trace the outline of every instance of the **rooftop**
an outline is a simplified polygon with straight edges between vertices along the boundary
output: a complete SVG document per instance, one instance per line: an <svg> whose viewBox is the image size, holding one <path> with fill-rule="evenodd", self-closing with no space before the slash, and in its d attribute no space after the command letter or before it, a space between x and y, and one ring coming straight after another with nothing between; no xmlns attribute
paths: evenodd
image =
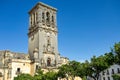
<svg viewBox="0 0 120 80"><path fill-rule="evenodd" d="M30 14L33 10L33 9L37 8L39 5L43 6L47 8L51 9L55 11L57 11L57 9L51 6L41 2L38 2L29 12Z"/></svg>

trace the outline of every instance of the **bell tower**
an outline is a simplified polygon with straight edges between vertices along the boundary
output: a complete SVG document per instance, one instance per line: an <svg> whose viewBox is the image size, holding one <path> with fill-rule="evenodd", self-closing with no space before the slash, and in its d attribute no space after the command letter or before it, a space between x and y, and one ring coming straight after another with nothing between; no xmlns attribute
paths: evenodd
<svg viewBox="0 0 120 80"><path fill-rule="evenodd" d="M59 54L58 49L57 36L57 32L58 34L57 28L56 15L57 9L43 3L40 2L36 4L29 12L29 26L28 37L29 47L28 52L30 56L30 59L37 63L43 68L54 66L56 66L58 64Z"/></svg>

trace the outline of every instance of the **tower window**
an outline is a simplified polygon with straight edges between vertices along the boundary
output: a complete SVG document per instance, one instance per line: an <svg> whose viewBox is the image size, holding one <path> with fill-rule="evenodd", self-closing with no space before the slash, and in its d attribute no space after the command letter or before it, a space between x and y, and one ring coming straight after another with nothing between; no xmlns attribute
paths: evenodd
<svg viewBox="0 0 120 80"><path fill-rule="evenodd" d="M52 16L52 22L54 22L54 16Z"/></svg>
<svg viewBox="0 0 120 80"><path fill-rule="evenodd" d="M50 22L50 15L48 11L46 14L46 21L48 25Z"/></svg>
<svg viewBox="0 0 120 80"><path fill-rule="evenodd" d="M35 17L36 17L34 12L34 25L35 23Z"/></svg>
<svg viewBox="0 0 120 80"><path fill-rule="evenodd" d="M45 16L43 12L42 14L42 22L44 22L45 18Z"/></svg>

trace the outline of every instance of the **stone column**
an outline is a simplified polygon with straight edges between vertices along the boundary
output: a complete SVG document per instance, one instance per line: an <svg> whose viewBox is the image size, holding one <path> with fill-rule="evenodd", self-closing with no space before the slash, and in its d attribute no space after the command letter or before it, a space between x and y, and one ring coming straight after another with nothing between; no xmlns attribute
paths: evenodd
<svg viewBox="0 0 120 80"><path fill-rule="evenodd" d="M38 23L41 23L42 21L41 15L42 17L41 9L38 9L37 14L38 12Z"/></svg>
<svg viewBox="0 0 120 80"><path fill-rule="evenodd" d="M31 27L31 14L29 17L29 27Z"/></svg>

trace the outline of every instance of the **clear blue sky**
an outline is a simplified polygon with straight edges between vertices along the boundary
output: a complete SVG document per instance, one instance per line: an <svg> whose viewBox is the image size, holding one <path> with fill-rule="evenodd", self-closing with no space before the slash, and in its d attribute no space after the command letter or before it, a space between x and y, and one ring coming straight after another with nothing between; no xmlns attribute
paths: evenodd
<svg viewBox="0 0 120 80"><path fill-rule="evenodd" d="M27 53L28 49L28 39L27 35L28 31L28 16L29 18L28 12L36 3L40 1L50 5L57 8L58 10L57 19L59 32L58 36L59 52L60 52L62 56L66 56L67 57L71 60L75 60L79 61L88 60L94 55L98 56L110 51L110 47L113 47L114 43L120 41L120 0L0 0L0 50L6 50L4 49L10 50L16 52L22 52Z"/></svg>

